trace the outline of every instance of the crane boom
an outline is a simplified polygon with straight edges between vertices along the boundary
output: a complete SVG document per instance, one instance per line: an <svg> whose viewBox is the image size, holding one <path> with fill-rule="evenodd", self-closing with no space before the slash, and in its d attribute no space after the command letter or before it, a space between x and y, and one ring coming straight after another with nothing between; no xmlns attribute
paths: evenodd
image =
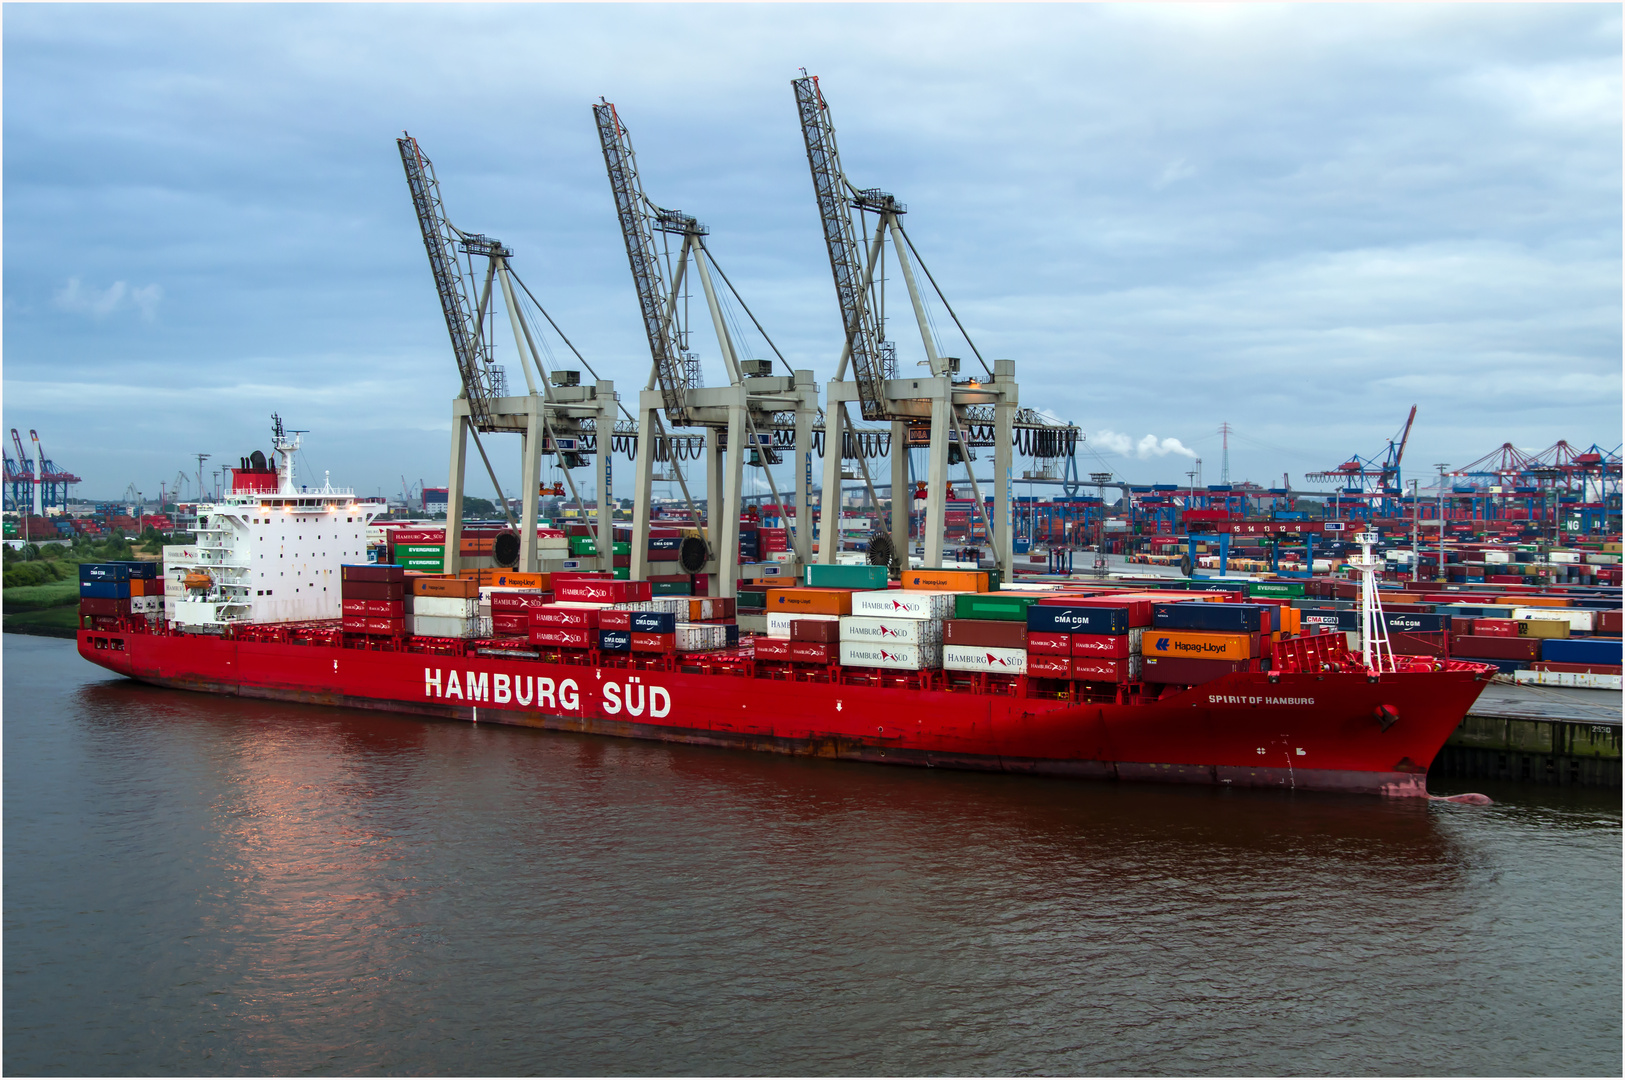
<svg viewBox="0 0 1625 1080"><path fill-rule="evenodd" d="M852 203L846 191L850 186L841 168L833 125L816 76L804 75L792 81L845 333L845 349L854 365L862 412L867 421L888 418L882 383L889 374L882 347L882 334L868 296L872 278L864 268L873 264L873 253L868 256L858 242L851 213ZM860 192L860 200L881 202L895 213L903 212L889 195L878 192ZM877 230L875 247L879 246L880 234Z"/></svg>
<svg viewBox="0 0 1625 1080"><path fill-rule="evenodd" d="M1417 410L1417 406L1413 404L1398 441L1398 446L1393 458L1392 467L1395 482L1397 483L1401 464L1409 433L1413 424Z"/></svg>
<svg viewBox="0 0 1625 1080"><path fill-rule="evenodd" d="M483 236L462 233L447 221L437 179L430 162L415 139L405 133L397 142L455 356L465 396L469 399L471 418L480 430L490 430L491 399L498 391L487 348L482 339L484 308L483 299L478 314L470 301L457 260L458 246L474 254L506 256L511 254L497 242Z"/></svg>
<svg viewBox="0 0 1625 1080"><path fill-rule="evenodd" d="M688 363L654 242L647 200L642 190L628 131L620 121L613 104L601 101L593 110L641 312L666 413L675 425L688 423L687 391L700 386L697 367ZM703 228L692 218L674 211L655 210L655 221L663 230L688 237L703 235Z"/></svg>

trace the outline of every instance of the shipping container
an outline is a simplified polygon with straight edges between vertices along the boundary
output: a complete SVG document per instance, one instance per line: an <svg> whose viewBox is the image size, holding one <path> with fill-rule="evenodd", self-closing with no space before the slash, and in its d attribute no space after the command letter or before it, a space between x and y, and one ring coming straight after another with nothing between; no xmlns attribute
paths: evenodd
<svg viewBox="0 0 1625 1080"><path fill-rule="evenodd" d="M938 619L892 618L853 615L841 617L839 626L840 641L865 641L907 644L941 645L943 621Z"/></svg>
<svg viewBox="0 0 1625 1080"><path fill-rule="evenodd" d="M803 584L816 588L867 590L885 589L888 581L887 567L880 566L824 564L808 564L803 571Z"/></svg>
<svg viewBox="0 0 1625 1080"><path fill-rule="evenodd" d="M1547 639L1538 642L1541 650L1539 660L1575 664L1595 664L1618 665L1622 664L1622 645L1618 639L1591 638L1587 639Z"/></svg>
<svg viewBox="0 0 1625 1080"><path fill-rule="evenodd" d="M1143 661L1142 678L1144 682L1197 686L1228 674L1249 671L1251 662L1247 660L1224 660L1163 656L1146 656Z"/></svg>
<svg viewBox="0 0 1625 1080"><path fill-rule="evenodd" d="M970 647L989 647L1026 650L1028 631L1024 623L1005 620L978 620L953 618L943 621L943 645L956 645Z"/></svg>
<svg viewBox="0 0 1625 1080"><path fill-rule="evenodd" d="M986 593L990 591L987 572L947 569L920 569L905 571L902 575L902 585L905 590L917 590L974 593Z"/></svg>
<svg viewBox="0 0 1625 1080"><path fill-rule="evenodd" d="M792 611L810 614L851 615L853 592L845 589L817 587L806 588L769 589L767 599L767 611Z"/></svg>
<svg viewBox="0 0 1625 1080"><path fill-rule="evenodd" d="M838 617L797 617L790 620L790 640L800 642L838 644L841 639L841 625Z"/></svg>
<svg viewBox="0 0 1625 1080"><path fill-rule="evenodd" d="M1026 610L1028 630L1056 633L1118 634L1127 634L1129 618L1127 610L1119 607L1089 607L1040 605L1036 604Z"/></svg>
<svg viewBox="0 0 1625 1080"><path fill-rule="evenodd" d="M413 616L455 619L468 619L479 615L479 602L477 598L437 596L414 596ZM459 635L434 635L438 636L461 636Z"/></svg>
<svg viewBox="0 0 1625 1080"><path fill-rule="evenodd" d="M953 617L963 619L1019 621L1026 622L1028 609L1036 603L1033 597L1012 593L992 593L960 594L955 597Z"/></svg>
<svg viewBox="0 0 1625 1080"><path fill-rule="evenodd" d="M942 649L942 665L945 670L980 672L1015 675L1025 674L1027 669L1027 655L1024 649L986 646L944 645Z"/></svg>
<svg viewBox="0 0 1625 1080"><path fill-rule="evenodd" d="M477 616L462 618L414 614L411 620L413 635L419 636L466 639L488 637L491 632L490 618Z"/></svg>
<svg viewBox="0 0 1625 1080"><path fill-rule="evenodd" d="M567 606L556 603L539 608L532 608L529 613L530 626L534 629L541 628L598 629L601 610L593 607Z"/></svg>
<svg viewBox="0 0 1625 1080"><path fill-rule="evenodd" d="M411 579L410 584L412 595L419 596L473 597L478 595L479 584L474 580L466 578L416 577Z"/></svg>
<svg viewBox="0 0 1625 1080"><path fill-rule="evenodd" d="M838 662L839 646L838 642L828 642L792 640L789 645L789 658L792 662L828 665Z"/></svg>
<svg viewBox="0 0 1625 1080"><path fill-rule="evenodd" d="M897 618L946 618L954 616L957 597L962 594L917 590L882 590L853 593L851 614L882 616Z"/></svg>
<svg viewBox="0 0 1625 1080"><path fill-rule="evenodd" d="M598 638L598 630L584 626L538 625L532 617L527 636L529 644L540 646L557 648L584 649L591 648Z"/></svg>
<svg viewBox="0 0 1625 1080"><path fill-rule="evenodd" d="M1142 638L1141 654L1149 656L1167 656L1209 660L1244 661L1259 655L1259 635L1207 633L1192 631L1154 628Z"/></svg>
<svg viewBox="0 0 1625 1080"><path fill-rule="evenodd" d="M1152 626L1159 630L1183 630L1222 633L1257 633L1262 631L1266 608L1255 604L1207 603L1176 603L1172 604L1156 604L1153 610Z"/></svg>
<svg viewBox="0 0 1625 1080"><path fill-rule="evenodd" d="M941 646L932 644L924 645L883 643L864 641L841 641L839 659L841 666L903 670L921 670L938 668L941 664Z"/></svg>

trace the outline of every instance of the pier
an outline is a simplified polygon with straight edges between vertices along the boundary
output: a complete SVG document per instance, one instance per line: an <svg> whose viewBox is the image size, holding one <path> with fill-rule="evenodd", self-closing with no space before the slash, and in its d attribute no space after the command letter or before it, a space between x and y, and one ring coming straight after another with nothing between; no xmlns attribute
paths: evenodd
<svg viewBox="0 0 1625 1080"><path fill-rule="evenodd" d="M1430 778L1506 780L1549 785L1597 787L1621 787L1621 694L1616 691L1496 684L1487 689L1431 764Z"/></svg>

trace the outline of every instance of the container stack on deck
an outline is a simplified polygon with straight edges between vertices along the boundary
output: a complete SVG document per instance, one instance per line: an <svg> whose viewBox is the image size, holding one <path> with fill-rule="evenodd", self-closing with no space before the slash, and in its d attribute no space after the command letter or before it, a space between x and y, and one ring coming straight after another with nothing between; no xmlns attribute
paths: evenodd
<svg viewBox="0 0 1625 1080"><path fill-rule="evenodd" d="M162 621L165 607L165 583L159 579L157 563L144 561L103 562L79 564L80 599L79 608L80 622L83 627L93 629L112 624L119 619L140 615L152 621Z"/></svg>

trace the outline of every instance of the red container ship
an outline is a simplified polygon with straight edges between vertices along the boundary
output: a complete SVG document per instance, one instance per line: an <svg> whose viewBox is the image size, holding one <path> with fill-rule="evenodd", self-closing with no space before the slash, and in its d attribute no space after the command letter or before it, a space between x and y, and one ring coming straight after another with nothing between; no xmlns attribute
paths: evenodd
<svg viewBox="0 0 1625 1080"><path fill-rule="evenodd" d="M1492 669L1460 662L1399 658L1398 670L1368 675L1348 653L1325 651L1292 670L1234 673L1190 689L1132 685L1096 695L1041 679L928 671L900 672L759 662L748 642L728 651L670 656L532 649L522 639L473 642L411 638L385 642L344 633L337 625L243 626L226 635L179 632L129 621L77 634L83 657L130 678L170 688L602 734L875 762L1106 779L1151 780L1425 796L1428 764L1479 695Z"/></svg>
<svg viewBox="0 0 1625 1080"><path fill-rule="evenodd" d="M130 678L169 688L552 729L874 762L1104 779L1149 780L1426 796L1426 769L1495 671L1489 666L1438 658L1394 656L1366 635L1360 656L1350 652L1341 633L1247 634L1226 639L1254 660L1163 660L1178 665L1220 665L1218 677L1189 676L1190 686L1155 681L1122 653L1155 605L1146 599L1092 598L1119 608L1035 608L1028 613L1114 623L1121 648L1107 656L1051 657L1018 649L986 648L989 671L954 668L946 651L970 651L954 664L979 664L982 647L958 631L998 628L972 619L947 634L948 645L868 643L807 623L810 639L767 646L715 621L712 605L731 617L732 602L695 600L698 622L679 626L647 601L649 584L555 573L552 594L533 588L488 597L500 619L482 615L475 582L426 574L405 601L405 568L361 565L367 524L381 508L345 489L298 487L292 480L292 449L278 424L279 467L247 458L229 497L199 510L198 544L167 551L162 585L129 563L81 566L80 652L87 660ZM883 592L848 596L875 598L883 609L915 608L914 641L924 641L942 592ZM939 658L910 671L885 667L910 648ZM869 658L852 667L852 645Z"/></svg>

